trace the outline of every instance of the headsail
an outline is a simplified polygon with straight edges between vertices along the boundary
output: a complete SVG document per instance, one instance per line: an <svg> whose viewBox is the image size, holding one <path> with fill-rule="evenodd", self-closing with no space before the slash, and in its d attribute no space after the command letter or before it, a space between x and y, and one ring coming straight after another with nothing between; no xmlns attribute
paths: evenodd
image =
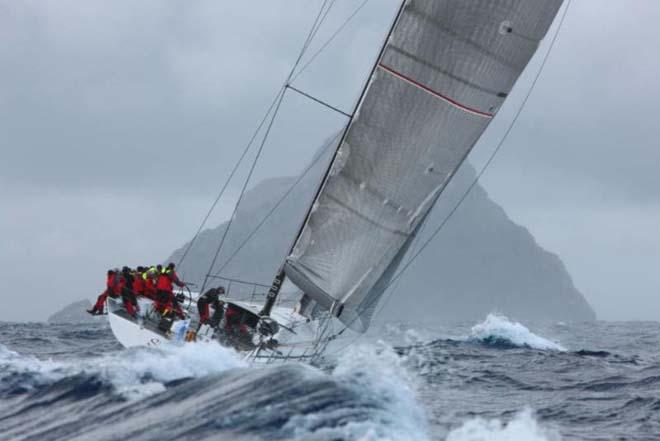
<svg viewBox="0 0 660 441"><path fill-rule="evenodd" d="M284 268L287 276L321 307L329 310L343 322L358 331L366 330L376 303L414 236L416 230L503 102L549 28L563 0L413 0L405 3L395 23L357 111L346 132L329 171Z"/></svg>

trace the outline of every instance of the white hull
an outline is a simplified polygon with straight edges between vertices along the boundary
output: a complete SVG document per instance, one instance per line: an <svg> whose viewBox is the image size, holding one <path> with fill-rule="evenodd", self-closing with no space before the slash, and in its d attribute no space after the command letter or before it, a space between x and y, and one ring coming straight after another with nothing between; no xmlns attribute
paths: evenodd
<svg viewBox="0 0 660 441"><path fill-rule="evenodd" d="M113 334L120 344L127 348L134 347L147 346L154 347L166 343L167 340L162 336L131 321L127 320L109 309L108 314L108 318Z"/></svg>
<svg viewBox="0 0 660 441"><path fill-rule="evenodd" d="M318 344L319 328L317 321L308 321L289 308L275 307L270 316L280 324L280 331L274 336L277 340L277 344L266 348L266 344L247 349L237 349L247 360L254 362L267 363L294 359L310 361L318 357L324 349L322 345ZM188 330L196 329L197 314L192 312L187 320L178 320L173 323L170 332L164 333L155 326L153 321L145 320L142 315L138 316L137 320L127 316L121 300L109 298L107 302L108 318L113 333L119 342L125 347L156 347L166 344L189 344L185 338ZM140 298L140 314L152 309L152 300ZM211 335L206 336L198 334L195 341L213 341L219 344L223 344ZM258 310L259 305L251 304L247 302L233 302L249 310Z"/></svg>

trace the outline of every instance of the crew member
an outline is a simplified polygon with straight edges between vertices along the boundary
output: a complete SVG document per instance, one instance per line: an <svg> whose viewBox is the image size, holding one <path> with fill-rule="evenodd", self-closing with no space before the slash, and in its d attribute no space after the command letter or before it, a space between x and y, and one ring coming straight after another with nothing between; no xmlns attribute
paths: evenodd
<svg viewBox="0 0 660 441"><path fill-rule="evenodd" d="M121 297L123 289L125 285L125 280L117 267L114 270L114 277L112 283L112 290L109 295L114 298Z"/></svg>
<svg viewBox="0 0 660 441"><path fill-rule="evenodd" d="M134 275L132 287L133 292L135 296L143 296L145 293L145 283L143 278L143 274L144 268L142 267L138 267Z"/></svg>
<svg viewBox="0 0 660 441"><path fill-rule="evenodd" d="M175 264L171 261L164 270L163 268L163 272L169 276L172 283L182 288L186 285L180 280L175 270ZM181 307L179 303L179 299L171 292L170 300L172 307L181 318L185 318Z"/></svg>
<svg viewBox="0 0 660 441"><path fill-rule="evenodd" d="M185 318L184 314L174 296L173 291L173 283L171 275L167 272L163 272L158 275L156 286L157 291L156 306L156 310L163 314L167 312L168 308L174 310L181 319Z"/></svg>
<svg viewBox="0 0 660 441"><path fill-rule="evenodd" d="M184 287L185 285L179 278L175 270L175 264L171 261L163 271L164 272L170 275L173 283L180 287Z"/></svg>
<svg viewBox="0 0 660 441"><path fill-rule="evenodd" d="M144 296L155 301L157 299L156 278L155 267L152 272L151 268L142 274L143 283L144 287Z"/></svg>
<svg viewBox="0 0 660 441"><path fill-rule="evenodd" d="M217 325L222 318L222 310L224 303L219 298L219 296L225 293L224 287L221 286L217 288L212 288L198 298L197 303L200 319L200 324L204 324L209 321L210 315L209 306L213 306L215 312L213 318L213 322Z"/></svg>
<svg viewBox="0 0 660 441"><path fill-rule="evenodd" d="M135 295L133 291L133 284L134 278L129 267L124 266L122 270L123 285L121 292L123 303L129 315L135 317L137 308L137 301Z"/></svg>
<svg viewBox="0 0 660 441"><path fill-rule="evenodd" d="M230 333L242 330L241 321L241 311L236 307L231 304L228 304L225 313L225 332Z"/></svg>
<svg viewBox="0 0 660 441"><path fill-rule="evenodd" d="M105 302L108 296L113 290L113 286L115 278L115 272L112 270L108 270L107 275L106 285L106 289L99 295L95 304L91 310L87 310L87 312L93 315L102 315L104 312L104 308Z"/></svg>

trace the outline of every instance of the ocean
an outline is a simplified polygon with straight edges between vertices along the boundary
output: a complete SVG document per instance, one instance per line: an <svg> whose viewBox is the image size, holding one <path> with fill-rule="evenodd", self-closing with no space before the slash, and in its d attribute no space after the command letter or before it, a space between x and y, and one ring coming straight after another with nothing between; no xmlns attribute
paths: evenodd
<svg viewBox="0 0 660 441"><path fill-rule="evenodd" d="M54 325L38 323L0 323L0 440L332 440L445 440L449 441L660 440L660 322L522 324L494 314L479 322L450 325L386 324L366 338L340 341L319 365L285 364L249 367L236 353L214 344L191 344L180 347L124 349L116 342L103 319L94 324Z"/></svg>

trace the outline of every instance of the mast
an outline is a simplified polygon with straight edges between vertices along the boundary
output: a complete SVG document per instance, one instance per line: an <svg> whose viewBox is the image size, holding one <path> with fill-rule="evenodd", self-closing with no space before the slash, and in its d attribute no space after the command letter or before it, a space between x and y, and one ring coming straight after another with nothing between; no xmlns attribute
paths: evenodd
<svg viewBox="0 0 660 441"><path fill-rule="evenodd" d="M335 150L323 177L319 182L313 198L288 251L274 279L267 295L266 301L259 315L265 316L269 315L275 303L286 275L284 268L285 264L286 258L293 250L298 239L302 233L305 225L311 213L315 201L318 197L329 174L340 148L346 137L349 128L367 92L370 83L377 69L392 34L408 0L402 0L396 15L385 38L378 54L361 92L359 97L355 104L348 121L343 130L338 142Z"/></svg>

